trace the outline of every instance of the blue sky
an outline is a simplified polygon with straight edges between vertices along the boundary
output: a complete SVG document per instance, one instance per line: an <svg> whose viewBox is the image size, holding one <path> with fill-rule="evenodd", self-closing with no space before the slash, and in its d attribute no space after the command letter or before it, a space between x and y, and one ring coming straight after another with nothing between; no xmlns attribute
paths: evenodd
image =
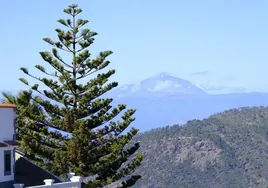
<svg viewBox="0 0 268 188"><path fill-rule="evenodd" d="M93 54L103 50L111 50L115 53L108 59L112 62L110 68L114 68L118 71L113 78L122 85L146 78L161 72L168 72L181 78L189 80L211 92L220 92L236 91L246 87L246 91L268 91L268 1L264 0L255 1L249 0L183 0L168 0L164 1L156 0L143 0L127 1L123 0L107 1L102 0L88 1L84 0L70 1L49 0L43 1L21 0L5 1L1 2L1 25L0 34L1 38L0 53L1 64L0 75L0 90L17 90L26 87L17 79L25 75L18 70L22 65L35 73L34 64L44 64L39 54L40 51L48 51L52 48L41 40L45 37L55 38L56 34L54 30L61 26L57 23L57 19L66 17L62 10L72 3L78 3L84 12L80 16L91 21L86 26L99 33L92 48Z"/></svg>

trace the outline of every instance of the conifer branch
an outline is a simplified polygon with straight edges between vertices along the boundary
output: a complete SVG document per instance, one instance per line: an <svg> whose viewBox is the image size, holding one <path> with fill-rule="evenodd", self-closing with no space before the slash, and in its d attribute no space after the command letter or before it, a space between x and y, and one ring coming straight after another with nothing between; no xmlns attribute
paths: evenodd
<svg viewBox="0 0 268 188"><path fill-rule="evenodd" d="M72 68L72 66L71 66L62 60L58 54L59 53L55 50L57 49L52 49L52 54L53 52L54 57L66 66L70 68ZM66 71L66 70L65 69L65 71ZM70 72L70 71L69 70L69 72Z"/></svg>

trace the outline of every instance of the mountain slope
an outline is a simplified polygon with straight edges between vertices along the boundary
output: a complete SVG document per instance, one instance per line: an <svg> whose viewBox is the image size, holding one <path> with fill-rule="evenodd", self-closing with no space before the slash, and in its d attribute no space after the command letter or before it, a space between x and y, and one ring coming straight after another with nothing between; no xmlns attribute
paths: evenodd
<svg viewBox="0 0 268 188"><path fill-rule="evenodd" d="M139 135L136 139L141 142L141 150L145 155L143 163L138 172L144 176L135 187L158 188L166 187L167 188L192 187L211 188L219 187L224 188L246 188L250 187L258 188L262 188L268 185L268 107L234 109L213 115L207 119L190 121L184 126L174 126L155 129Z"/></svg>

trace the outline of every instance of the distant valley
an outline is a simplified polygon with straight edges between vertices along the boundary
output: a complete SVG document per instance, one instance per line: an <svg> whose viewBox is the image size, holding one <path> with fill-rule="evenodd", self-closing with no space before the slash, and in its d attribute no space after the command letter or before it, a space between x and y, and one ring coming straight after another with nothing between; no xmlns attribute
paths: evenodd
<svg viewBox="0 0 268 188"><path fill-rule="evenodd" d="M250 106L268 106L268 93L253 92L249 93L236 93L212 95L207 93L190 82L167 74L161 74L144 80L136 84L125 85L115 89L108 94L109 97L115 97L114 104L123 103L129 105L127 106L138 110L135 115L136 120L133 125L143 131L149 130L153 128L161 127L174 124L183 124L192 119L202 119L219 112L229 109Z"/></svg>

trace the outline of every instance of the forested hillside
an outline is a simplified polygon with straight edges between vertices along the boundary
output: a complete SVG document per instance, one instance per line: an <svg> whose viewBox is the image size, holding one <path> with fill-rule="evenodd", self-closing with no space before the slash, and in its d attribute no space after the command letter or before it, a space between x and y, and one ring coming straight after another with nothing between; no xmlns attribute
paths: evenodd
<svg viewBox="0 0 268 188"><path fill-rule="evenodd" d="M145 156L142 166L138 169L138 173L143 174L142 178L135 187L161 188L165 187L170 188L178 188L186 187L193 188L197 187L212 188L240 188L247 187L262 188L268 185L268 107L253 107L249 108L234 109L213 115L207 119L190 121L185 126L174 126L155 129L151 131L140 134L136 139L141 142L141 149Z"/></svg>

